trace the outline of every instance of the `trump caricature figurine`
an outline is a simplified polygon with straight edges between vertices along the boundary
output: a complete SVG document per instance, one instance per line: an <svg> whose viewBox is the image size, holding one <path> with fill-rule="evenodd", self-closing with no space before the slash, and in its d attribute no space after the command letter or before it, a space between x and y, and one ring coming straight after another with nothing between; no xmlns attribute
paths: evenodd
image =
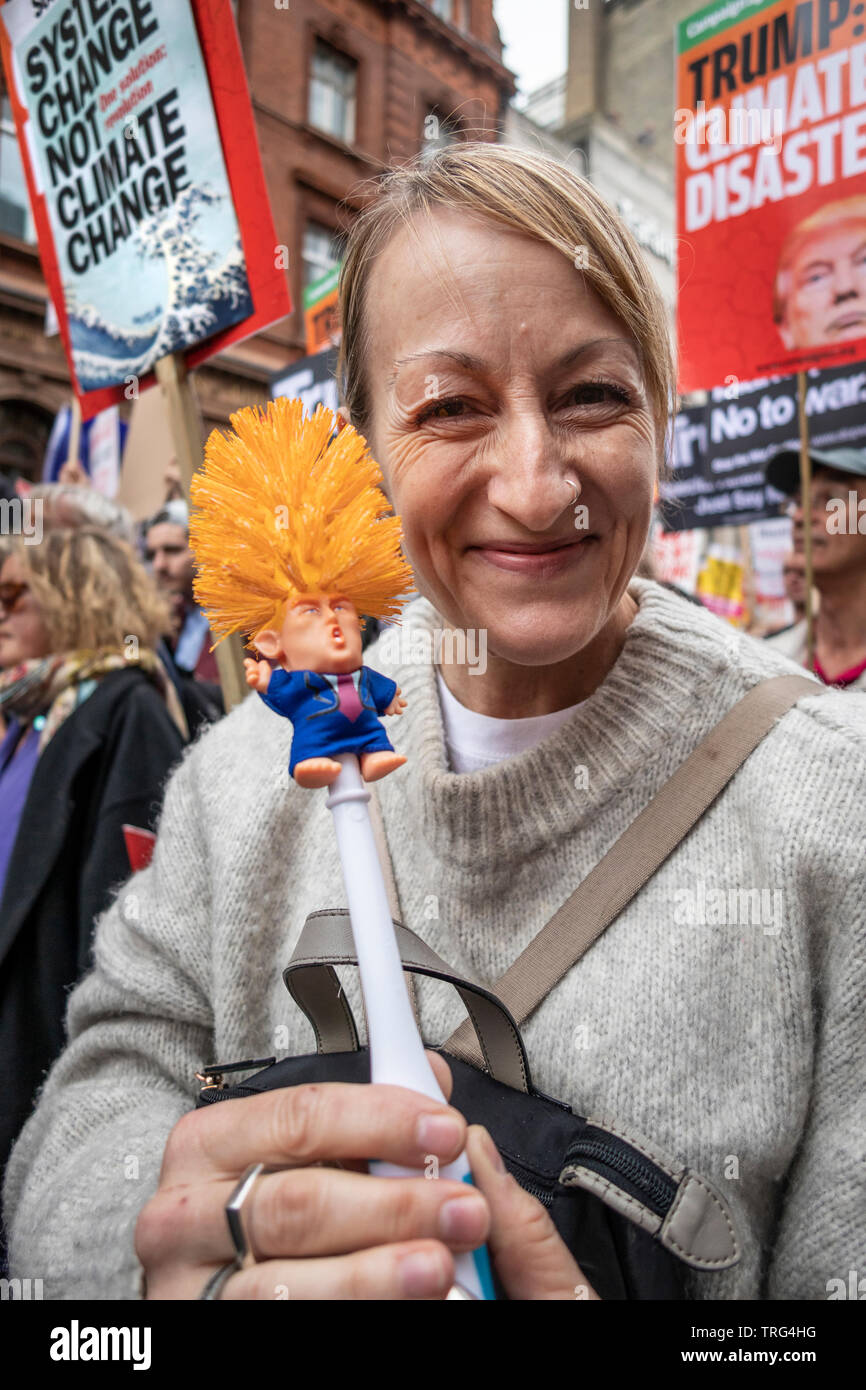
<svg viewBox="0 0 866 1390"><path fill-rule="evenodd" d="M293 722L290 772L302 787L330 787L326 804L333 816L364 1000L372 1082L408 1087L443 1103L445 1098L425 1050L409 998L380 860L367 807L371 794L365 784L383 777L407 760L394 751L377 716L401 713L405 706L395 682L362 665L361 614L387 619L399 614L398 596L410 592L413 577L400 552L401 527L379 485L383 477L361 436L349 425L332 440L333 416L322 405L307 421L300 400L271 401L264 413L250 407L231 416L232 434L213 433L207 443L204 470L194 478L190 494L197 509L189 530L198 570L194 593L218 636L241 630L262 655L282 668L272 672L267 661L246 660L246 679L270 708ZM486 1247L456 1257L456 1297L494 1298ZM465 1152L442 1169L443 1175L461 1182L472 1181ZM372 1162L369 1169L387 1176L418 1177L418 1169Z"/></svg>
<svg viewBox="0 0 866 1390"><path fill-rule="evenodd" d="M399 614L399 597L412 589L411 571L400 554L400 525L379 485L383 477L361 436L349 425L331 440L335 417L322 406L306 421L302 401L279 398L263 412L247 407L231 417L233 433L213 432L206 445L204 470L193 479L191 497L196 509L189 529L197 564L195 595L220 638L240 629L261 655L279 666L273 672L267 661L245 660L246 680L272 710L290 720L294 729L289 773L308 789L332 784L341 771L338 753L357 753L364 780L376 781L407 761L394 751L378 715L400 714L406 706L394 681L362 665L361 613L386 620Z"/></svg>

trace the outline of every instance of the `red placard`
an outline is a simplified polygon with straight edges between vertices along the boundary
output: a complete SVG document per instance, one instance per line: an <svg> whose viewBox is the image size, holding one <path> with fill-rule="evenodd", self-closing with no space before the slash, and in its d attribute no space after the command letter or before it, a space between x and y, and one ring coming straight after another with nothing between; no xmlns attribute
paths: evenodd
<svg viewBox="0 0 866 1390"><path fill-rule="evenodd" d="M675 127L678 217L680 391L706 389L737 378L744 381L816 367L840 366L866 358L866 48L863 5L850 0L720 0L680 23Z"/></svg>

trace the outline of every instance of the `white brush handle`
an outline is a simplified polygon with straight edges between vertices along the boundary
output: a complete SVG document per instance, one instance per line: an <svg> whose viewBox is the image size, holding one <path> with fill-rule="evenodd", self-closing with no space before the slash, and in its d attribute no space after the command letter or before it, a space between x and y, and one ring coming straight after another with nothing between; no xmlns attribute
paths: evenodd
<svg viewBox="0 0 866 1390"><path fill-rule="evenodd" d="M373 1083L400 1085L447 1104L428 1058L413 1014L388 903L386 889L368 809L370 794L361 776L358 758L353 754L339 754L342 771L331 786L327 806L332 811L344 879L364 1001ZM494 1299L486 1247L454 1258L457 1282L477 1299ZM465 1153L438 1171L441 1177L469 1182L473 1181ZM403 1168L384 1162L370 1163L370 1170L384 1176L420 1176L419 1169Z"/></svg>

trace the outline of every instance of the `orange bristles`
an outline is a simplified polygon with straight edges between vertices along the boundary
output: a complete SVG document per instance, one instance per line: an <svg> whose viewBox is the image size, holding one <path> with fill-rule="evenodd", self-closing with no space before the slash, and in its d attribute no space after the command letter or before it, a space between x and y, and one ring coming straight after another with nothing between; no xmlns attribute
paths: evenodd
<svg viewBox="0 0 866 1390"><path fill-rule="evenodd" d="M401 600L413 587L412 571L401 554L401 526L379 485L384 479L362 436L349 424L329 443L335 416L321 404L307 420L301 400L278 398L264 409L246 407L231 416L232 433L213 432L206 443L204 468L192 478L190 542L196 561L195 597L208 616L211 629L220 639L237 630L249 638L266 627L280 627L287 603L307 593L344 594L362 615L394 620L400 614Z"/></svg>

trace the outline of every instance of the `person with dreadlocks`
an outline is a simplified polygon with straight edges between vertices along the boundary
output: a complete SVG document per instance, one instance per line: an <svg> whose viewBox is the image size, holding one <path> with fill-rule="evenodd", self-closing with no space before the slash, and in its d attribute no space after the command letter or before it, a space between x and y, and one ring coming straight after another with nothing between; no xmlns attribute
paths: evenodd
<svg viewBox="0 0 866 1390"><path fill-rule="evenodd" d="M273 672L267 661L245 660L246 681L274 712L291 720L294 730L289 772L302 787L329 786L341 772L335 753L357 752L364 780L376 781L407 761L395 752L377 715L401 714L406 703L396 682L362 665L361 610L376 617L394 616L400 609L393 596L411 586L411 571L399 555L400 519L382 517L390 505L378 486L382 475L361 437L349 426L328 443L333 419L321 406L305 425L302 401L282 398L270 403L266 414L249 407L232 416L233 434L212 433L206 449L204 471L193 480L192 497L199 510L191 525L191 541L199 567L194 589L216 632L225 635L240 628L252 636L257 650L282 668Z"/></svg>

